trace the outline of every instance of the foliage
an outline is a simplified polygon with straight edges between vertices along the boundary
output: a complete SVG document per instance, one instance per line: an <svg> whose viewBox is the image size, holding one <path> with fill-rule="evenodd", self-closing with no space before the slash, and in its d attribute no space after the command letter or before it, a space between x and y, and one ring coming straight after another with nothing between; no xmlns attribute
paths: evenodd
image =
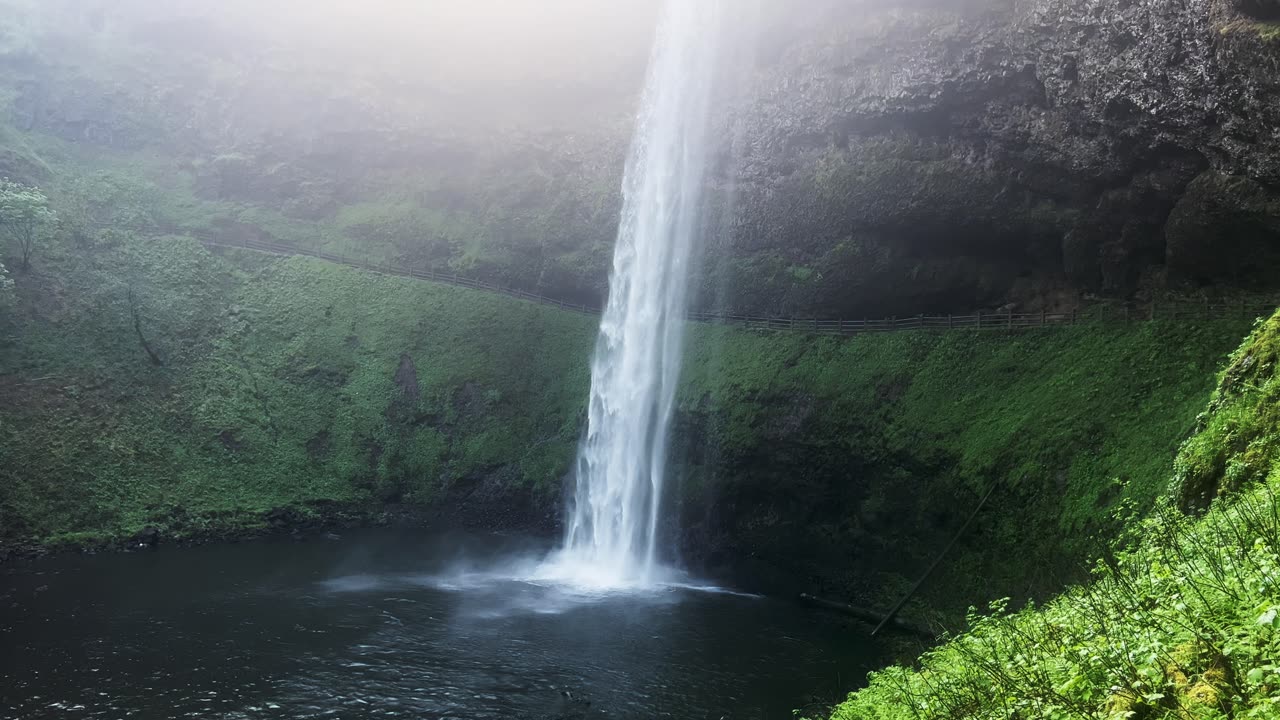
<svg viewBox="0 0 1280 720"><path fill-rule="evenodd" d="M686 498L716 497L718 517L731 508L750 508L734 531L751 551L813 575L830 577L833 568L861 579L887 603L913 568L928 563L992 482L1000 485L989 506L931 585L933 607L962 609L998 594L1025 596L1056 591L1105 540L1115 536L1130 509L1146 510L1166 490L1174 453L1210 395L1219 363L1248 330L1248 319L1200 323L1093 324L1009 334L1000 331L872 334L845 339L804 334L768 334L705 326L692 335L681 397L683 425L676 442L686 438L715 451L685 470Z"/></svg>
<svg viewBox="0 0 1280 720"><path fill-rule="evenodd" d="M1005 601L994 603L989 615L970 614L970 630L923 656L917 669L896 667L872 674L870 687L855 694L832 714L835 720L863 720L997 718L1096 718L1100 720L1223 718L1273 718L1280 709L1280 520L1276 503L1280 477L1274 477L1231 502L1223 502L1200 521L1193 521L1168 505L1135 529L1147 540L1108 564L1099 563L1092 583L1074 588L1045 606L1008 614Z"/></svg>
<svg viewBox="0 0 1280 720"><path fill-rule="evenodd" d="M63 217L92 217L86 245L73 232L48 247L49 272L19 282L15 329L22 342L0 352L0 372L15 381L0 387L0 422L32 431L0 452L0 467L28 467L0 496L10 534L47 540L72 531L117 535L192 513L259 523L265 510L323 500L357 503L396 500L428 502L454 484L510 472L510 482L555 490L576 443L593 320L482 293L372 275L319 262L235 252L221 259L183 237L142 237L122 229L141 213L163 208L144 186L97 174L60 193L87 208ZM822 543L864 543L868 532L890 544L958 507L990 477L1008 478L986 524L947 566L955 576L988 576L992 587L1011 588L1054 565L1086 546L1063 549L1063 542L1109 527L1104 517L1125 498L1148 504L1169 472L1167 460L1149 449L1174 445L1208 391L1206 379L1241 324L1229 322L1200 327L1155 324L1123 328L1084 327L1027 334L899 334L838 339L699 326L692 334L681 406L682 437L717 449L714 464L682 447L680 458L687 497L711 497L707 484L748 497L767 482L793 502L826 503L830 512L818 517L799 507L788 527ZM415 363L422 395L411 402L398 401L393 379L404 354ZM166 367L153 368L133 326L136 307L144 334ZM850 485L859 490L833 501L826 483ZM75 199L100 196L114 198L103 206ZM780 535L769 538L771 552L786 549ZM970 587L955 597L972 597L988 588ZM927 532L915 548L937 545ZM1015 547L1020 563L1001 561ZM850 457L863 472L850 476Z"/></svg>
<svg viewBox="0 0 1280 720"><path fill-rule="evenodd" d="M1278 315L1264 321L1236 352L1197 431L1179 453L1179 474L1201 465L1216 444L1228 445L1228 466L1247 464L1252 484L1236 475L1201 519L1185 516L1171 500L1162 502L1151 516L1130 526L1124 543L1095 568L1092 582L1071 588L1042 608L1031 607L1009 614L1006 602L995 603L989 615L970 614L970 630L925 655L915 669L896 667L872 675L869 687L853 695L833 713L836 720L1017 717L1126 719L1269 718L1280 712L1280 538L1280 458L1269 452L1252 452L1258 432L1274 432L1274 404L1259 401L1274 378Z"/></svg>
<svg viewBox="0 0 1280 720"><path fill-rule="evenodd" d="M477 125L495 117L489 107L460 123L440 108L457 108L461 97L432 83L413 94L389 87L366 64L336 62L333 50L315 54L313 38L295 36L296 23L282 16L269 20L254 4L155 8L145 2L86 4L77 0L0 0L0 60L0 109L0 171L29 182L40 179L75 233L95 214L67 201L67 186L86 177L90 186L104 173L148 191L152 201L144 213L157 229L237 240L245 235L364 259L454 270L530 291L569 288L566 299L595 301L608 269L608 247L617 220L618 177L624 147L601 151L602 138L569 136L548 147L509 127L477 132ZM412 129L387 140L384 129L351 135L345 120L295 111L321 101L350 109L364 106L377 96L391 117L413 117ZM251 15L253 32L272 37L273 62L249 61L242 51L242 29L227 19ZM265 137L301 135L320 142L262 144ZM29 88L43 88L39 116L31 116ZM452 61L432 66L441 71L463 67ZM617 89L607 84L596 89L614 97Z"/></svg>
<svg viewBox="0 0 1280 720"><path fill-rule="evenodd" d="M1175 480L1179 503L1185 508L1204 508L1218 495L1229 494L1252 482L1265 477L1280 455L1280 377L1277 372L1280 355L1280 315L1260 321L1255 331L1232 356L1207 411L1198 418L1198 432L1183 445L1175 463Z"/></svg>
<svg viewBox="0 0 1280 720"><path fill-rule="evenodd" d="M24 270L29 268L36 242L56 217L50 208L47 196L38 188L26 186L6 179L0 180L0 230L18 245L21 256L21 266Z"/></svg>
<svg viewBox="0 0 1280 720"><path fill-rule="evenodd" d="M304 517L325 506L364 507L387 501L428 502L451 489L501 474L510 491L536 487L545 494L557 488L574 451L593 323L587 318L488 294L385 277L302 259L283 260L247 253L216 257L187 237L144 238L116 231L85 248L53 248L46 272L21 278L14 320L21 342L0 350L0 540L79 544L128 537L149 525L171 537L262 528L270 511L286 507ZM415 362L419 395L409 398L394 382L404 356ZM131 290L147 336L165 365L150 364L132 324Z"/></svg>
<svg viewBox="0 0 1280 720"><path fill-rule="evenodd" d="M13 303L14 287L14 282L9 275L8 271L3 262L0 262L0 310L6 309Z"/></svg>
<svg viewBox="0 0 1280 720"><path fill-rule="evenodd" d="M1245 18L1241 18L1225 24L1219 30L1220 34L1224 36L1240 35L1247 37L1255 37L1265 42L1273 42L1280 41L1280 22L1270 21L1262 21Z"/></svg>

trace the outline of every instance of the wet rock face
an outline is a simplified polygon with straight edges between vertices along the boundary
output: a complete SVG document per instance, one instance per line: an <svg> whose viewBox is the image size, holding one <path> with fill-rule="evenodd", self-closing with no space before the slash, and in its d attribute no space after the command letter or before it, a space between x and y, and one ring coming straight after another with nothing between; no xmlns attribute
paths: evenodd
<svg viewBox="0 0 1280 720"><path fill-rule="evenodd" d="M778 305L841 312L912 312L1013 301L1026 307L1044 306L1085 290L1125 295L1165 285L1204 283L1185 269L1214 253L1212 283L1261 275L1233 250L1277 245L1269 199L1280 193L1280 44L1275 27L1259 20L1276 9L1274 0L1173 0L1158 3L1109 0L987 0L956 4L873 0L839 6L814 1L810 20L764 46L750 97L731 114L738 136L738 208L732 231L717 235L728 261L712 267L710 285L750 288L734 300L759 310ZM1254 220L1193 240L1187 234L1239 210ZM1251 189L1239 197L1216 191L1212 201L1195 199L1207 192L1205 174Z"/></svg>
<svg viewBox="0 0 1280 720"><path fill-rule="evenodd" d="M706 261L699 274L703 308L784 315L852 317L1013 307L1028 311L1076 303L1083 292L1127 296L1163 289L1241 283L1254 290L1280 289L1277 267L1241 254L1276 245L1273 202L1280 184L1280 0L760 0L755 24L746 2L733 19L743 46L726 49L726 93L715 136L729 139L713 168ZM246 70L236 91L209 85L204 55L172 64L181 81L122 76L108 83L50 47L48 68L32 59L15 66L8 120L19 129L124 152L146 147L174 156L201 199L264 207L292 220L327 224L357 247L367 243L413 267L465 267L489 281L593 305L603 301L621 204L621 178L643 73L643 56L578 96L557 95L550 82L516 91L482 83L475 95L500 97L502 106L567 109L537 120L484 103L444 113L453 102L364 75L326 72L318 90L286 71ZM0 175L44 182L41 164L13 148L0 149ZM227 238L281 239L237 216L216 223ZM161 58L173 53L173 30L157 33L148 20L143 37ZM577 66L561 79L580 80L587 72ZM1248 221L1218 222L1241 212ZM1221 189L1249 188L1240 198Z"/></svg>
<svg viewBox="0 0 1280 720"><path fill-rule="evenodd" d="M1275 20L1280 19L1280 3L1276 0L1234 0L1234 6L1242 13L1251 17L1263 20Z"/></svg>
<svg viewBox="0 0 1280 720"><path fill-rule="evenodd" d="M1169 216L1165 229L1167 262L1173 280L1199 285L1226 284L1247 287L1267 287L1272 281L1270 277L1280 260L1280 245L1274 241L1280 234L1280 197L1256 181L1246 177L1225 175L1210 171L1192 181Z"/></svg>

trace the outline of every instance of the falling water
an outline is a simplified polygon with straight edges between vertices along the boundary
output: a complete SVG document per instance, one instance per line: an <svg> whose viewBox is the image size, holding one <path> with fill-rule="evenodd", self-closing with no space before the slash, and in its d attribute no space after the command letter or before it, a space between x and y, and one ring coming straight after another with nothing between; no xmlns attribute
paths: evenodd
<svg viewBox="0 0 1280 720"><path fill-rule="evenodd" d="M599 587L646 586L661 579L656 548L670 424L680 368L689 271L697 229L708 141L708 123L722 0L668 0L651 62L644 99L624 179L624 204L611 279L611 288L593 360L587 433L578 456L575 493L562 550L550 562L551 572L581 584Z"/></svg>

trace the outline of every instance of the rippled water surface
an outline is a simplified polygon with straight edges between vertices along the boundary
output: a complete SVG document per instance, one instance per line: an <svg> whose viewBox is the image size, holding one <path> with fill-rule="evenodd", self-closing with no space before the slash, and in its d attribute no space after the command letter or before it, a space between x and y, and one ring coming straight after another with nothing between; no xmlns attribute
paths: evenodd
<svg viewBox="0 0 1280 720"><path fill-rule="evenodd" d="M528 563L509 560L529 551L511 538L446 536L379 531L326 540L271 542L49 560L0 568L0 718L33 718L788 718L791 710L817 697L835 698L866 672L871 650L857 626L780 601L676 584L644 592L597 594L536 579Z"/></svg>

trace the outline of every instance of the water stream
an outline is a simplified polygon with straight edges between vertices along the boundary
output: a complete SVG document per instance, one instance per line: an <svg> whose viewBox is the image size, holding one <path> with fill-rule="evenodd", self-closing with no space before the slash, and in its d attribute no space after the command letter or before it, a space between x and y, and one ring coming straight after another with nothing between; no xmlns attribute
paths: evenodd
<svg viewBox="0 0 1280 720"><path fill-rule="evenodd" d="M708 120L723 11L719 0L669 0L660 26L624 182L624 205L607 303L593 360L587 431L578 457L574 501L567 521L564 547L542 571L576 584L604 588L644 587L667 580L657 547L670 422L680 370L688 280L698 226L708 144Z"/></svg>

